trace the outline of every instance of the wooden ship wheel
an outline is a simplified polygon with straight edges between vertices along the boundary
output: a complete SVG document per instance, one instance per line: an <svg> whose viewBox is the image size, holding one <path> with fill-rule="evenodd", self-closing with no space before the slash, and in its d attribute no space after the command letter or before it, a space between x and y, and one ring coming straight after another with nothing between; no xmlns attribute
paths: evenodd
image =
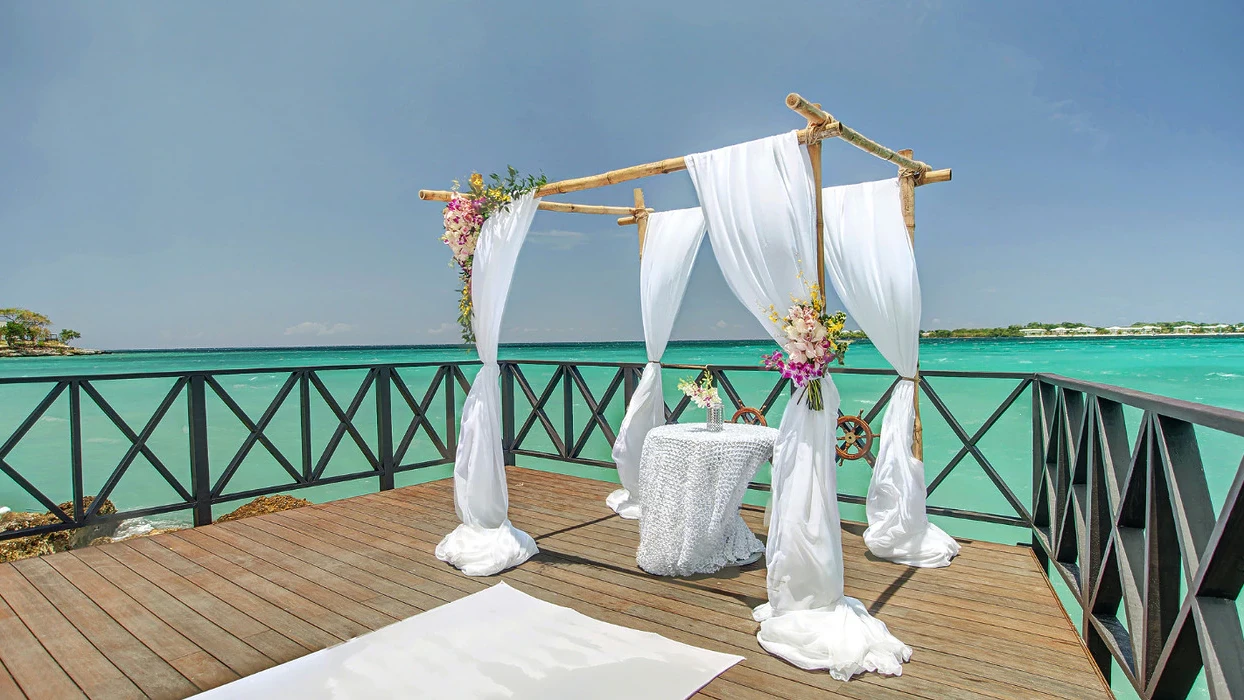
<svg viewBox="0 0 1244 700"><path fill-rule="evenodd" d="M838 420L838 428L841 432L838 437L836 449L839 464L846 460L855 460L863 458L872 448L875 436L869 424L862 416L862 410L858 416L847 415L841 416Z"/></svg>

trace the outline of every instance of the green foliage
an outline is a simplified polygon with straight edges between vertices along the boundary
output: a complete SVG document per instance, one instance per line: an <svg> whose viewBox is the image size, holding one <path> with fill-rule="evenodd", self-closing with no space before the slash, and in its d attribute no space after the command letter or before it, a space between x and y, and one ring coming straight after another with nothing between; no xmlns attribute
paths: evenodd
<svg viewBox="0 0 1244 700"><path fill-rule="evenodd" d="M480 213L485 221L496 212L505 211L514 200L547 184L547 177L542 173L538 175L523 175L514 167L508 165L505 177L494 173L485 178L479 173L474 173L468 178L469 192L464 195L477 202ZM460 263L460 281L461 281L458 322L461 329L461 336L464 343L469 344L476 342L472 326L473 302L471 294L472 255ZM454 191L458 189L459 183L454 181ZM479 229L473 235L479 236Z"/></svg>
<svg viewBox="0 0 1244 700"><path fill-rule="evenodd" d="M12 346L18 345L24 341L29 331L28 327L18 321L8 320L0 331L7 345Z"/></svg>
<svg viewBox="0 0 1244 700"><path fill-rule="evenodd" d="M507 174L503 177L493 172L486 179L478 173L473 173L468 181L470 186L470 196L481 201L481 212L485 220L496 212L505 210L513 200L539 188L547 183L547 177L542 173L538 175L522 175L516 168L507 165Z"/></svg>
<svg viewBox="0 0 1244 700"><path fill-rule="evenodd" d="M20 308L0 308L0 322L4 322L0 329L0 335L8 346L13 347L21 345L41 345L45 342L57 337L66 344L71 340L80 338L82 334L70 329L65 329L56 334L51 331L51 321L46 315Z"/></svg>

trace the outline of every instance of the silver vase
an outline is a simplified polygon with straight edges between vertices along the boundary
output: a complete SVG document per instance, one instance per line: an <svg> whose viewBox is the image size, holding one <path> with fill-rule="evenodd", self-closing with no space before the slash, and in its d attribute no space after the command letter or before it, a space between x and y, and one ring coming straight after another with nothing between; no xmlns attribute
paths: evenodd
<svg viewBox="0 0 1244 700"><path fill-rule="evenodd" d="M723 407L720 405L711 405L706 408L706 422L708 431L717 432L723 430Z"/></svg>

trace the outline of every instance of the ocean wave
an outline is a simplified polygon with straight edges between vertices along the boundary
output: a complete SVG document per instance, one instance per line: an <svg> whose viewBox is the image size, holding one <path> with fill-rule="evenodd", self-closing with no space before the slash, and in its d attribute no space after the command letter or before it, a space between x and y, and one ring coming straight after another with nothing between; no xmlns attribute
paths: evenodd
<svg viewBox="0 0 1244 700"><path fill-rule="evenodd" d="M96 444L119 444L123 442L122 440L113 438L97 437L86 438L84 442Z"/></svg>
<svg viewBox="0 0 1244 700"><path fill-rule="evenodd" d="M1224 372L1211 372L1206 375L1210 377L1231 378L1238 378L1242 376L1242 375L1234 373Z"/></svg>
<svg viewBox="0 0 1244 700"><path fill-rule="evenodd" d="M156 529L174 529L190 527L191 523L187 520L150 517L148 518L135 518L122 521L113 535L113 539L120 539L147 534Z"/></svg>
<svg viewBox="0 0 1244 700"><path fill-rule="evenodd" d="M68 422L67 419L54 416L44 416L39 419L39 422Z"/></svg>
<svg viewBox="0 0 1244 700"><path fill-rule="evenodd" d="M1020 360L1016 362L1018 363L1017 364L1025 365L1029 365L1033 364L1033 361L1029 360Z"/></svg>

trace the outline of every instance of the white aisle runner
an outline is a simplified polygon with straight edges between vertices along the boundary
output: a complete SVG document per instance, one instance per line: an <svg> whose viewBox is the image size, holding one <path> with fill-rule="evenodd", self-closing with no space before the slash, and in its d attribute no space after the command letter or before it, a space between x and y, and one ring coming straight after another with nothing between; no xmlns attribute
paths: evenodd
<svg viewBox="0 0 1244 700"><path fill-rule="evenodd" d="M495 586L334 647L317 652L198 695L201 699L291 697L300 700L368 698L543 699L684 699L744 658L681 644L655 634L604 623L564 607L552 605L500 583Z"/></svg>

